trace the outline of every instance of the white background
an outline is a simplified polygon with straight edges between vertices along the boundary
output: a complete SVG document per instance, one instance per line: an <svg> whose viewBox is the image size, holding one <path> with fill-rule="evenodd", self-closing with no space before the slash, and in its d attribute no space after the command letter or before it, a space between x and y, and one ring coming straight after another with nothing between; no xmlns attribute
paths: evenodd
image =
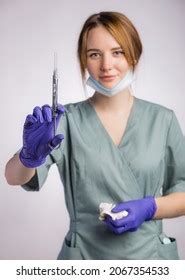
<svg viewBox="0 0 185 280"><path fill-rule="evenodd" d="M182 130L185 134L185 114L184 110L185 98L185 33L184 29L185 23L185 0L91 0L69 1L57 0L0 0L0 100L1 104L0 117L1 122L0 145L1 149L0 164L0 259L55 259L61 247L63 239L67 231L69 221L65 206L62 186L55 165L51 169L47 181L41 191L37 193L26 192L18 186L9 186L4 177L4 170L6 162L22 146L22 129L25 117L28 113L32 113L33 106L51 103L51 82L53 66L53 57L54 51L58 52L59 88L59 101L64 104L85 99L85 95L83 91L76 53L78 36L83 23L90 14L106 10L123 12L132 20L139 32L144 46L144 50L138 71L135 89L135 95L140 98L161 104L174 110L181 125ZM181 258L185 260L185 217L165 221L166 233L177 238Z"/></svg>

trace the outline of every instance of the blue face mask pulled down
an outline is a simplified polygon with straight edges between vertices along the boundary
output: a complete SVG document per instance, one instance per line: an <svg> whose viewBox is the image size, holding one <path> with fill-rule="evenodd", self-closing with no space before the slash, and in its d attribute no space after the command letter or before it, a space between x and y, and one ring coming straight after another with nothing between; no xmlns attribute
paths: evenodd
<svg viewBox="0 0 185 280"><path fill-rule="evenodd" d="M113 96L122 91L128 87L133 83L134 79L134 74L132 70L129 70L125 76L124 75L123 79L118 82L115 86L111 88L107 88L105 87L100 83L96 80L91 77L93 76L89 76L89 77L86 82L87 85L91 87L96 91L104 95L109 97Z"/></svg>

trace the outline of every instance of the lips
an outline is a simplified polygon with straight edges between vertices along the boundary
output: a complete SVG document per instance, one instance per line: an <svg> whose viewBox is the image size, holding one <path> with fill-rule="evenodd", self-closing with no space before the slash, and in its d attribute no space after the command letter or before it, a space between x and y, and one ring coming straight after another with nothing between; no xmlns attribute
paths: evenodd
<svg viewBox="0 0 185 280"><path fill-rule="evenodd" d="M110 75L108 76L102 76L99 78L114 78L116 76Z"/></svg>
<svg viewBox="0 0 185 280"><path fill-rule="evenodd" d="M110 75L109 76L105 75L107 76L102 76L101 75L100 80L106 82L110 82L114 81L114 80L116 76Z"/></svg>

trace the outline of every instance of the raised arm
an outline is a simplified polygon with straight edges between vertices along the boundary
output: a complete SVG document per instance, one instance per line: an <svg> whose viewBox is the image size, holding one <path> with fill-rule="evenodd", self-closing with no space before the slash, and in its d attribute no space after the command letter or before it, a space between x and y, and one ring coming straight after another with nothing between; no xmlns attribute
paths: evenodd
<svg viewBox="0 0 185 280"><path fill-rule="evenodd" d="M34 109L32 115L28 115L25 122L23 132L23 146L20 152L10 159L6 165L5 170L5 175L7 182L11 185L22 185L28 182L35 174L35 168L41 165L46 161L46 157L51 153L54 148L60 144L64 137L62 134L54 135L54 128L52 116L52 110L49 105L45 105L41 108L37 106ZM60 117L61 117L65 110L63 106L59 104L57 114L57 119L56 121L58 126Z"/></svg>
<svg viewBox="0 0 185 280"><path fill-rule="evenodd" d="M19 154L15 154L7 163L5 169L5 176L7 181L9 185L22 185L28 182L35 174L35 168L28 168L23 165L19 158Z"/></svg>

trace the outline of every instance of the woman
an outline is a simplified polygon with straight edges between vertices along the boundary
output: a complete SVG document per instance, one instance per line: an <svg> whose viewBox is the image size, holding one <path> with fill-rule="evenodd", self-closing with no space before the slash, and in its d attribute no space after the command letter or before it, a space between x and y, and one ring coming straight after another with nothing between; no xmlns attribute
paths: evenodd
<svg viewBox="0 0 185 280"><path fill-rule="evenodd" d="M78 55L83 81L89 73L87 84L96 90L94 95L85 101L58 107L57 123L58 127L58 134L54 137L53 132L52 112L49 105L34 108L33 114L27 116L23 133L23 148L7 164L5 173L8 183L12 185L21 185L28 190L39 190L46 178L51 164L56 163L64 186L66 203L70 218L70 229L63 243L58 259L179 259L175 238L168 238L164 233L162 227L162 219L185 215L185 141L175 115L172 110L134 97L131 88L134 77L134 72L142 52L142 45L137 31L128 18L122 14L115 12L102 12L91 16L86 20L80 35L78 45ZM116 205L109 214L105 215L103 222L98 219L99 213L99 206L101 202L107 202ZM127 216L117 219L113 219L111 214L126 210ZM61 143L60 148L54 148Z"/></svg>

